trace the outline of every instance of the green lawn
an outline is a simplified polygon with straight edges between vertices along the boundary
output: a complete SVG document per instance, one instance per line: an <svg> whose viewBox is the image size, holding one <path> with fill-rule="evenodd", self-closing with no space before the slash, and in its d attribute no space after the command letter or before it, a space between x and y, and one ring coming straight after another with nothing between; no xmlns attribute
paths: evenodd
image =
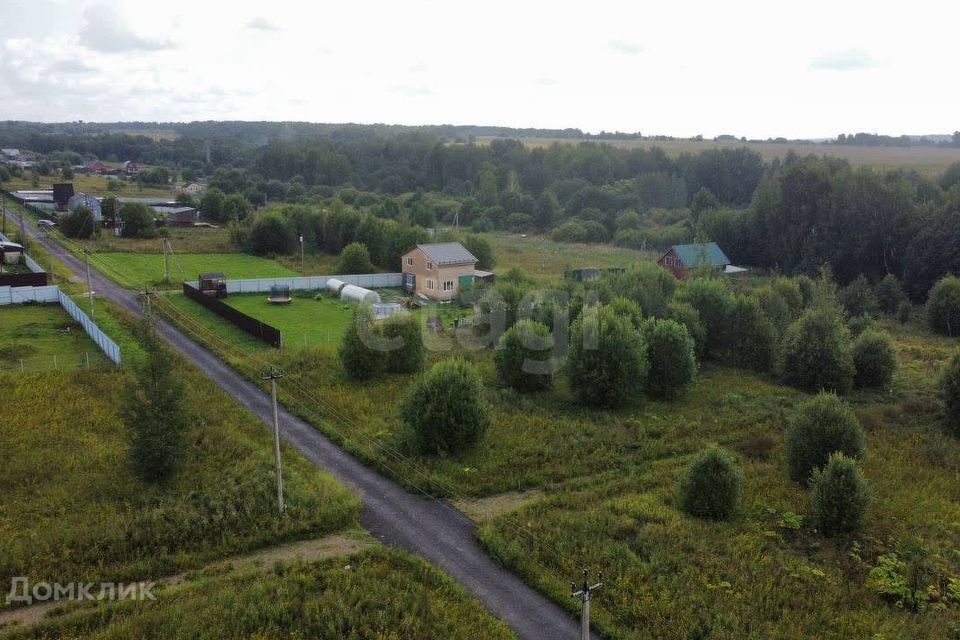
<svg viewBox="0 0 960 640"><path fill-rule="evenodd" d="M21 371L30 371L70 370L87 366L96 367L105 365L108 361L99 348L87 335L79 324L75 322L58 304L30 305L17 305L0 306L0 371Z"/></svg>
<svg viewBox="0 0 960 640"><path fill-rule="evenodd" d="M284 348L292 348L338 343L348 327L355 304L326 297L315 299L317 291L293 291L293 303L283 305L269 304L267 293L255 294L231 295L223 301L229 305L278 329L282 332Z"/></svg>
<svg viewBox="0 0 960 640"><path fill-rule="evenodd" d="M273 260L239 253L211 253L209 254L176 254L169 258L171 279L175 284L185 280L195 281L201 272L223 272L228 279L264 278L298 276L299 273L283 266ZM96 266L104 269L106 275L124 285L132 287L142 287L148 284L152 286L162 282L164 275L164 257L159 254L145 254L125 252L100 253Z"/></svg>

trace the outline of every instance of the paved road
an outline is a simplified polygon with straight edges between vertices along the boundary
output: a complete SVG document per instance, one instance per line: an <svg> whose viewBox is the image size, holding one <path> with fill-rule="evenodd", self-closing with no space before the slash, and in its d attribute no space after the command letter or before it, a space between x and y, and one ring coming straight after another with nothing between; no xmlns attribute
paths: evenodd
<svg viewBox="0 0 960 640"><path fill-rule="evenodd" d="M557 605L526 585L518 578L492 560L476 542L473 524L464 516L447 505L412 494L362 464L307 423L281 408L279 416L282 437L295 446L309 460L360 494L363 502L361 521L365 528L385 543L422 556L463 584L496 616L504 621L524 640L562 640L579 638L579 623ZM158 331L173 347L272 429L272 409L270 396L169 323L157 320ZM107 298L138 316L141 310L137 294L122 288L91 268L91 278L96 295ZM27 226L27 232L53 255L79 275L85 274L84 263L58 244Z"/></svg>

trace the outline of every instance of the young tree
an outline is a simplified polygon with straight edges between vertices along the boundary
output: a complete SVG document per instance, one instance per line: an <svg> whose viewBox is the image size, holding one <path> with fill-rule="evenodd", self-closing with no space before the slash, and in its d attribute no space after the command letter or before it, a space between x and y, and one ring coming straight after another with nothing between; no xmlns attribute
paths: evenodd
<svg viewBox="0 0 960 640"><path fill-rule="evenodd" d="M695 356L695 345L685 326L673 320L667 319L647 319L643 325L649 364L649 370L646 391L651 397L670 399L678 397L693 382L698 367Z"/></svg>
<svg viewBox="0 0 960 640"><path fill-rule="evenodd" d="M380 328L380 333L393 347L384 353L386 370L393 373L413 373L422 369L425 360L426 352L421 332L421 327L417 317L407 312L402 312L393 315L384 320Z"/></svg>
<svg viewBox="0 0 960 640"><path fill-rule="evenodd" d="M540 323L525 319L519 321L501 336L495 358L495 362L498 376L504 384L522 392L531 392L549 389L552 385L555 371L555 363L552 356L553 342L548 327Z"/></svg>
<svg viewBox="0 0 960 640"><path fill-rule="evenodd" d="M730 359L735 366L761 372L770 372L775 368L777 353L777 333L772 322L763 312L758 301L751 296L740 295L736 297L730 313L729 346Z"/></svg>
<svg viewBox="0 0 960 640"><path fill-rule="evenodd" d="M697 357L702 357L706 346L706 330L701 321L697 310L691 305L687 303L678 301L671 301L667 306L665 317L674 320L683 325L694 342L695 348L695 353Z"/></svg>
<svg viewBox="0 0 960 640"><path fill-rule="evenodd" d="M98 227L92 211L87 207L82 205L76 207L69 213L61 217L59 226L62 233L69 238L82 239L90 239L96 232Z"/></svg>
<svg viewBox="0 0 960 640"><path fill-rule="evenodd" d="M404 421L412 430L414 439L420 451L435 454L458 454L470 448L481 439L490 423L489 408L485 398L482 380L475 367L461 360L448 360L437 364L418 382L401 406L401 414Z"/></svg>
<svg viewBox="0 0 960 640"><path fill-rule="evenodd" d="M852 458L861 459L865 454L864 436L858 421L850 406L843 402L834 394L822 393L799 405L789 423L786 438L786 447L791 479L797 482L809 482L813 470L823 466L832 452L840 452Z"/></svg>
<svg viewBox="0 0 960 640"><path fill-rule="evenodd" d="M187 449L186 435L188 428L185 388L177 374L177 362L171 351L164 346L153 328L150 318L140 320L136 333L146 353L146 361L136 369L135 383L125 388L122 399L122 415L130 435L130 451L135 471L145 482L161 482L171 477L181 465Z"/></svg>
<svg viewBox="0 0 960 640"><path fill-rule="evenodd" d="M583 312L572 325L568 366L571 388L580 403L594 407L614 408L641 397L648 372L647 348L642 337L629 321L619 316L606 306L600 306L593 312Z"/></svg>
<svg viewBox="0 0 960 640"><path fill-rule="evenodd" d="M876 296L867 278L861 274L838 294L839 301L850 318L864 315L872 317L876 315L879 309L879 304Z"/></svg>
<svg viewBox="0 0 960 640"><path fill-rule="evenodd" d="M944 277L936 283L930 292L927 304L927 315L930 328L935 332L943 335L952 336L960 335L960 278L950 275Z"/></svg>
<svg viewBox="0 0 960 640"><path fill-rule="evenodd" d="M146 205L141 203L126 203L121 206L119 213L122 224L122 234L124 237L139 238L152 238L157 236L157 230L154 221L154 213L152 209Z"/></svg>
<svg viewBox="0 0 960 640"><path fill-rule="evenodd" d="M365 304L359 304L354 309L350 323L340 345L338 353L340 362L348 376L352 379L358 381L368 380L382 373L386 366L386 352L372 348L375 344L373 339L377 334L369 305Z"/></svg>
<svg viewBox="0 0 960 640"><path fill-rule="evenodd" d="M854 381L855 387L868 387L885 388L889 386L897 367L896 351L893 340L888 333L875 329L865 329L853 343L853 359L856 372Z"/></svg>
<svg viewBox="0 0 960 640"><path fill-rule="evenodd" d="M783 370L787 383L804 390L814 392L824 389L842 394L848 392L852 387L855 370L849 332L837 310L827 305L823 305L808 310L788 329L784 342Z"/></svg>
<svg viewBox="0 0 960 640"><path fill-rule="evenodd" d="M866 510L870 501L868 488L855 461L838 452L830 455L827 463L823 469L815 469L812 480L812 503L813 519L821 533L827 536L857 532L862 528Z"/></svg>
<svg viewBox="0 0 960 640"><path fill-rule="evenodd" d="M492 270L496 264L496 260L490 243L485 238L472 234L466 234L461 240L462 245L478 260L476 267L482 270Z"/></svg>
<svg viewBox="0 0 960 640"><path fill-rule="evenodd" d="M678 299L689 304L696 309L706 330L706 354L710 356L718 356L727 343L730 314L735 300L727 285L725 280L711 278L694 278L685 282L678 295Z"/></svg>
<svg viewBox="0 0 960 640"><path fill-rule="evenodd" d="M364 274L373 272L373 267L367 247L363 243L355 242L346 246L341 253L337 263L336 274Z"/></svg>
<svg viewBox="0 0 960 640"><path fill-rule="evenodd" d="M689 468L687 476L681 485L681 502L684 512L694 517L721 520L729 519L736 511L741 494L742 474L732 455L723 449L714 445L702 452Z"/></svg>
<svg viewBox="0 0 960 640"><path fill-rule="evenodd" d="M294 244L294 234L286 219L276 214L268 214L259 218L250 229L247 239L247 250L256 255L282 255L290 253Z"/></svg>
<svg viewBox="0 0 960 640"><path fill-rule="evenodd" d="M896 313L901 302L906 301L906 296L898 279L892 274L887 273L875 288L875 292L880 309L885 313L891 315Z"/></svg>

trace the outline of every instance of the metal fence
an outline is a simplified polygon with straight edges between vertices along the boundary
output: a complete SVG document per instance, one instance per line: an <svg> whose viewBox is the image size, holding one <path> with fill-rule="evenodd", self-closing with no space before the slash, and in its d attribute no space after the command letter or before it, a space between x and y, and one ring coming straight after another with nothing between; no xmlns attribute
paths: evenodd
<svg viewBox="0 0 960 640"><path fill-rule="evenodd" d="M61 305L72 318L82 326L86 332L112 362L117 365L121 365L121 351L119 346L110 338L65 294L56 287L52 287L57 290L58 298Z"/></svg>
<svg viewBox="0 0 960 640"><path fill-rule="evenodd" d="M50 303L59 301L59 287L52 285L47 286L24 286L20 287L0 286L0 306L13 304L36 303Z"/></svg>
<svg viewBox="0 0 960 640"><path fill-rule="evenodd" d="M328 279L335 278L347 283L367 288L398 288L402 286L403 273L384 273L382 274L324 275L319 276L276 278L248 279L228 279L226 283L227 293L268 293L273 286L285 286L292 290L323 290Z"/></svg>
<svg viewBox="0 0 960 640"><path fill-rule="evenodd" d="M198 289L196 285L185 281L182 285L184 295L220 316L235 326L275 348L282 348L282 336L281 331L272 326L248 315L224 303L215 297L206 295Z"/></svg>

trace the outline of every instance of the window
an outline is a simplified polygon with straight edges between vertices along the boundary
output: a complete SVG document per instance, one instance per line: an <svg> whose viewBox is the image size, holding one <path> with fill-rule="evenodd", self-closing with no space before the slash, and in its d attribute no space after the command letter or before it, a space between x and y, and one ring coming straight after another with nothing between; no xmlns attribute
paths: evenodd
<svg viewBox="0 0 960 640"><path fill-rule="evenodd" d="M411 256L406 258L406 264L411 267L414 266L414 258Z"/></svg>
<svg viewBox="0 0 960 640"><path fill-rule="evenodd" d="M433 264L431 261L427 261L426 264L426 268L429 272L429 270L433 270Z"/></svg>
<svg viewBox="0 0 960 640"><path fill-rule="evenodd" d="M435 281L430 279L426 280L426 288L429 290L433 290L435 287Z"/></svg>
<svg viewBox="0 0 960 640"><path fill-rule="evenodd" d="M454 282L452 281L444 281L443 284L443 291L453 291L454 289Z"/></svg>

